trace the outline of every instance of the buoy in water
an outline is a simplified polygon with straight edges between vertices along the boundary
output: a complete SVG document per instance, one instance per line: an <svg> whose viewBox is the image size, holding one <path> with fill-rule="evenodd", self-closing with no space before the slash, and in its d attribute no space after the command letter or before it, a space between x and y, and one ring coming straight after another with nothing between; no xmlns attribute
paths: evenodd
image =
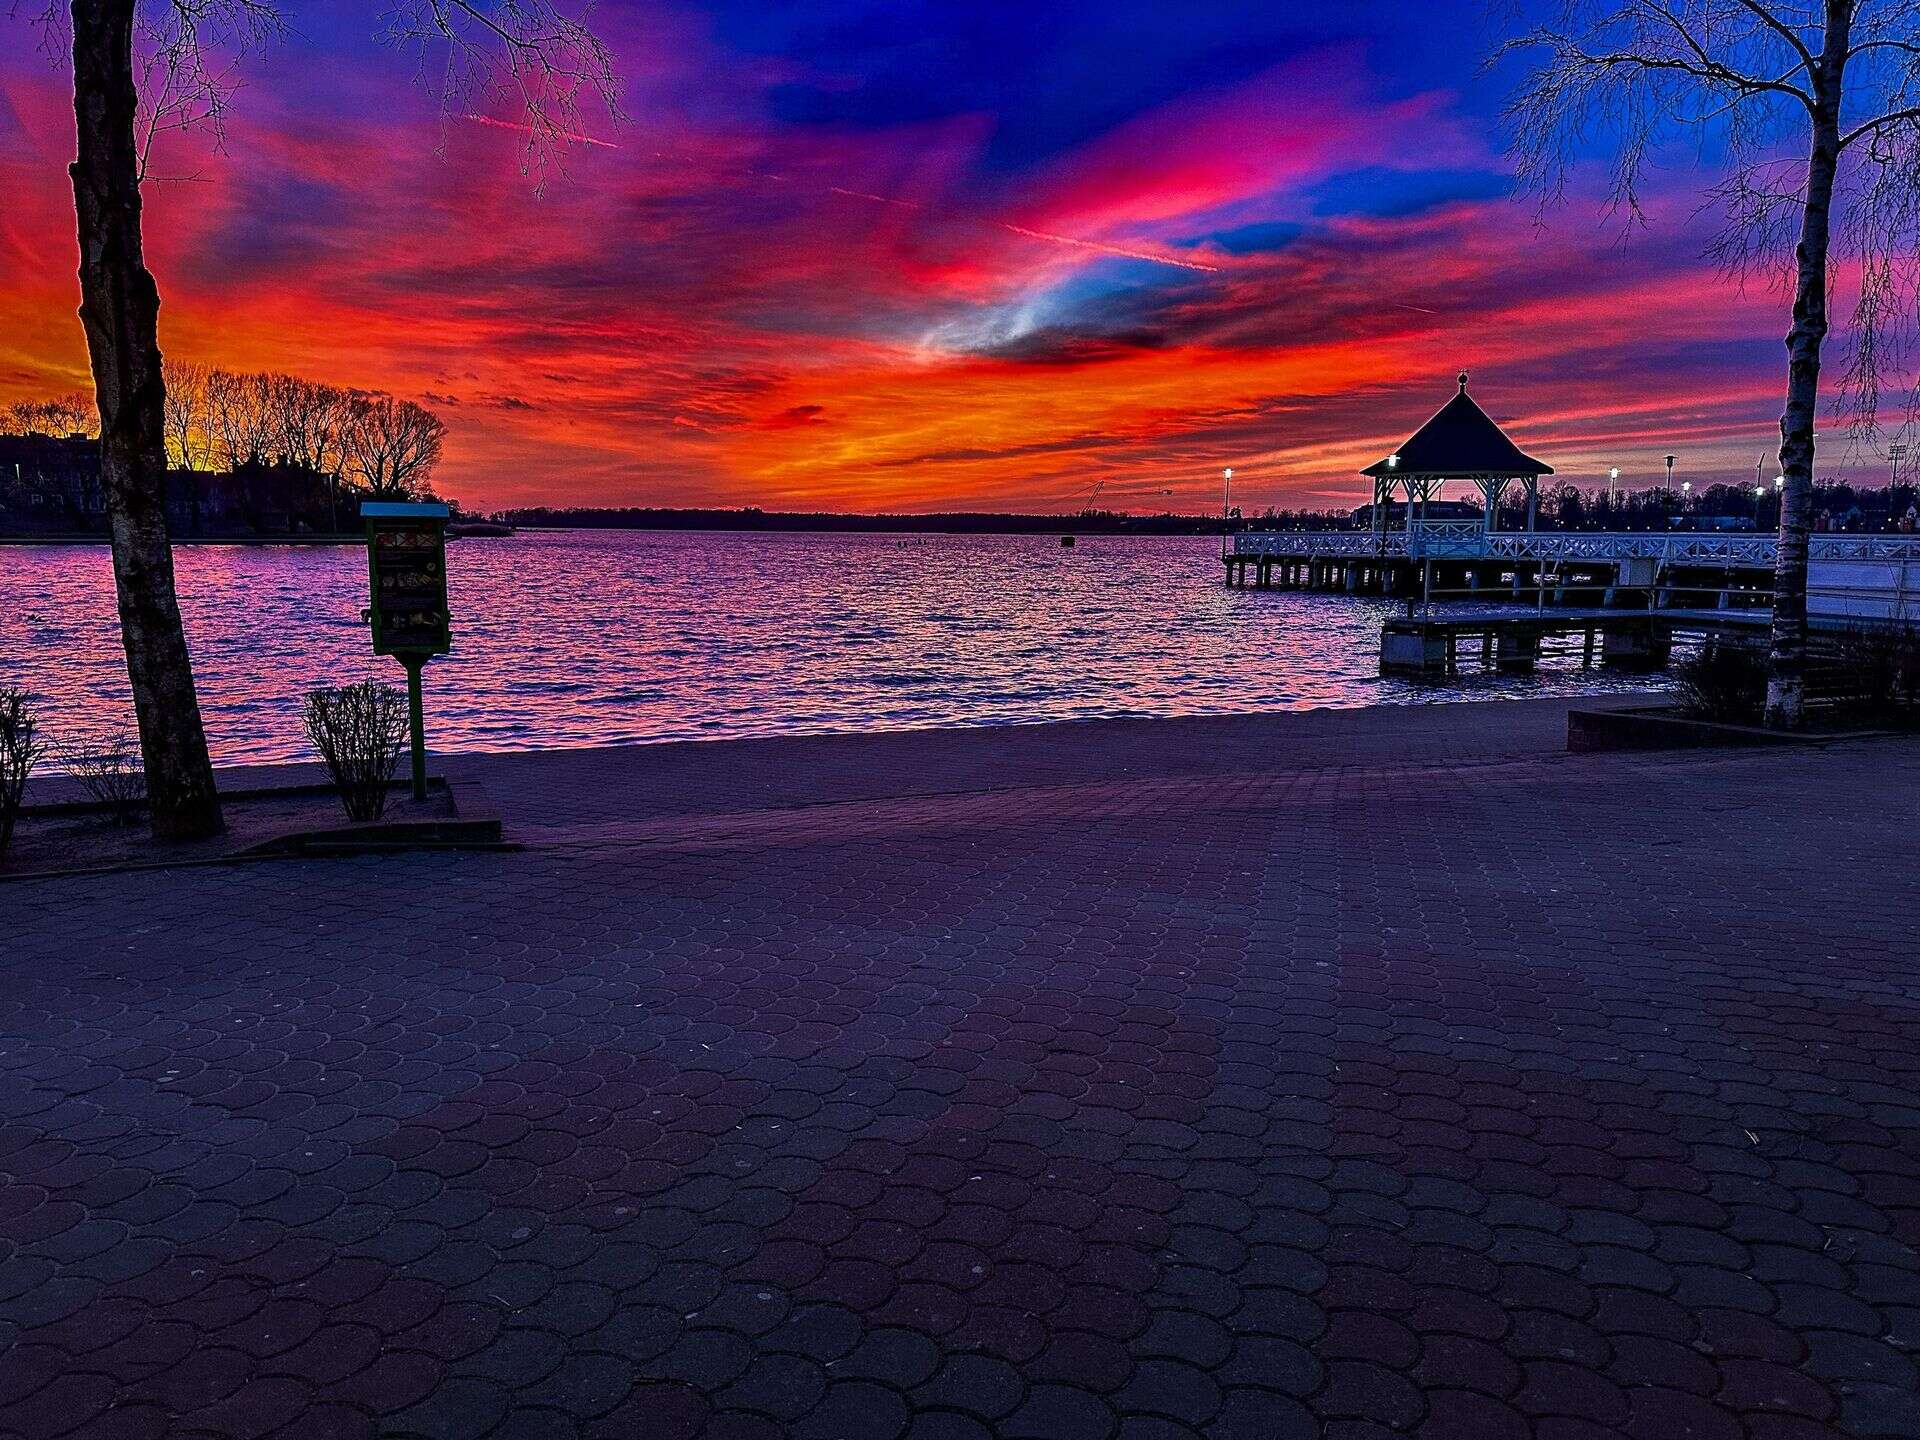
<svg viewBox="0 0 1920 1440"><path fill-rule="evenodd" d="M1076 542L1074 535L1067 534L1060 537L1060 543L1063 548L1071 548L1075 546Z"/></svg>

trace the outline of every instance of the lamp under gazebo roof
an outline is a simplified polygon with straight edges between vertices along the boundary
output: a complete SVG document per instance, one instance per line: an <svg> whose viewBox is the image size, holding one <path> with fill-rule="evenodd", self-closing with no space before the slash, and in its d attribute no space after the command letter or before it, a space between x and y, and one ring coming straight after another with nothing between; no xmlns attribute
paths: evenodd
<svg viewBox="0 0 1920 1440"><path fill-rule="evenodd" d="M1553 467L1522 452L1467 392L1468 374L1462 370L1458 376L1459 391L1395 452L1363 470L1374 486L1373 529L1384 530L1386 508L1398 487L1407 495L1407 531L1413 530L1415 501L1423 508L1444 480L1457 479L1474 482L1485 502L1484 529L1490 533L1496 528L1498 506L1505 489L1517 479L1527 494L1527 530L1534 529L1537 513L1537 483L1540 476L1555 474Z"/></svg>

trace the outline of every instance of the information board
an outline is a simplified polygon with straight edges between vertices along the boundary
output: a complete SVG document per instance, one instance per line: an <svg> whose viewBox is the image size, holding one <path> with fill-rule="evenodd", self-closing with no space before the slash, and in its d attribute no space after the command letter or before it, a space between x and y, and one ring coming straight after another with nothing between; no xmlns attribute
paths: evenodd
<svg viewBox="0 0 1920 1440"><path fill-rule="evenodd" d="M427 656L447 653L450 648L450 618L447 594L444 527L449 513L445 504L366 503L361 507L368 534L372 640L375 654Z"/></svg>

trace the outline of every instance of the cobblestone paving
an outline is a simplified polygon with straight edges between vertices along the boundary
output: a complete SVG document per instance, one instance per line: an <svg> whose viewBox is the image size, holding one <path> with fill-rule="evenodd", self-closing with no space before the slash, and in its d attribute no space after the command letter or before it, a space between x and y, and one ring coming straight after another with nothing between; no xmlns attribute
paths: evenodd
<svg viewBox="0 0 1920 1440"><path fill-rule="evenodd" d="M1920 1435L1920 947L1913 896L1920 747L1882 741L1806 753L1574 758L1459 736L1464 764L1373 742L1362 713L1261 767L1256 743L1197 766L1192 729L1131 738L1122 775L1086 729L1084 766L1059 735L1044 775L909 799L874 796L867 742L796 748L788 808L756 808L757 792L621 824L613 787L655 795L646 757L486 762L507 811L586 765L603 807L574 834L549 813L525 853L282 863L0 885L0 1435L812 1437L1505 1437L1770 1440Z"/></svg>

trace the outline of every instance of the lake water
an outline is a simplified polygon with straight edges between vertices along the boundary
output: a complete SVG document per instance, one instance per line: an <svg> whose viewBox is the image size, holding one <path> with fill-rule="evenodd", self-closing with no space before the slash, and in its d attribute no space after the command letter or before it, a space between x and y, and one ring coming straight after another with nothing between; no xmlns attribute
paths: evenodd
<svg viewBox="0 0 1920 1440"><path fill-rule="evenodd" d="M1069 551L1054 537L572 532L460 541L449 546L455 651L427 669L428 737L436 750L497 750L673 739L1024 723L1080 718L1298 709L1608 690L1637 682L1550 664L1532 679L1476 678L1439 688L1378 677L1378 628L1392 601L1226 588L1214 538L1083 538ZM307 756L297 711L305 688L375 678L404 683L398 662L373 658L365 625L366 561L361 547L184 546L176 552L179 585L211 747L225 763ZM49 733L71 742L132 720L104 546L0 546L0 684L23 684L40 697Z"/></svg>

